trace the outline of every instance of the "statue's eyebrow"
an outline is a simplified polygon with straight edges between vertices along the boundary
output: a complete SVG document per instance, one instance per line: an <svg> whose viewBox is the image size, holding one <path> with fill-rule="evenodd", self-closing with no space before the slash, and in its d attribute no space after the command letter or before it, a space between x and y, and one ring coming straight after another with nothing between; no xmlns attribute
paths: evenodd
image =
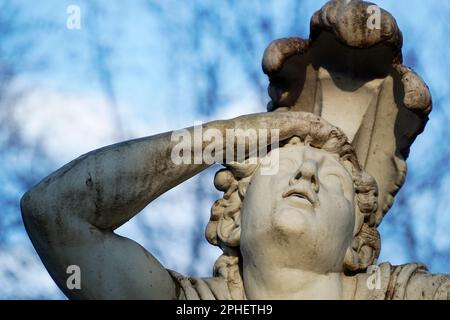
<svg viewBox="0 0 450 320"><path fill-rule="evenodd" d="M286 157L282 158L280 157L279 161L280 165L282 161L283 162L287 161L291 164L297 169L301 166L301 162L300 164L296 159L294 159L291 157Z"/></svg>

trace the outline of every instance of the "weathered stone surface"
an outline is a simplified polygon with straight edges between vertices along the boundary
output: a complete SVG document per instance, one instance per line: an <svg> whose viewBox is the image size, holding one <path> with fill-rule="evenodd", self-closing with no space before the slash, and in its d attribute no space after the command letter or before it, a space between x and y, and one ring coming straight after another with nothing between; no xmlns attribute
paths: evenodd
<svg viewBox="0 0 450 320"><path fill-rule="evenodd" d="M189 278L164 268L149 252L133 241L116 235L113 231L133 217L158 196L208 167L205 163L175 163L171 157L175 145L170 132L116 144L83 155L52 174L24 195L21 205L25 226L35 247L53 279L70 298L95 299L423 299L449 299L450 276L430 274L423 265L417 263L395 266L385 263L376 266L381 240L377 228L404 181L409 148L426 124L431 107L431 98L427 87L417 74L401 64L402 36L393 17L382 9L380 29L367 29L368 9L372 4L359 1L331 1L312 17L310 39L290 38L273 41L264 52L263 70L269 77L270 112L243 116L238 118L207 123L201 128L225 136L227 129L279 129L279 147L272 146L268 155L251 155L246 140L235 140L230 149L245 149L252 162L236 158L225 163L225 168L216 173L214 185L224 196L213 204L206 232L207 240L224 251L215 263L213 277L203 279ZM73 290L67 286L67 267L78 265L82 273L81 289ZM208 145L202 141L198 149L204 151L212 146L217 153L225 154L228 147L215 141ZM278 169L268 174L262 172L266 163ZM196 129L188 128L182 131L190 136ZM195 150L189 150L188 159L195 158Z"/></svg>

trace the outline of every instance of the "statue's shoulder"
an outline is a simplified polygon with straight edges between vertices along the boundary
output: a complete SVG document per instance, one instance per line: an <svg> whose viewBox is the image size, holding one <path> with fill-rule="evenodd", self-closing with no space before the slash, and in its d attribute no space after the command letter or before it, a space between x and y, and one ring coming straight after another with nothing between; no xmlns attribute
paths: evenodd
<svg viewBox="0 0 450 320"><path fill-rule="evenodd" d="M450 300L450 275L444 274L434 274L428 271L424 265L420 264L412 264L421 266L412 272L408 279L400 279L405 285L403 299L410 299L419 300L423 299L430 300ZM397 266L396 269L402 270L406 268L411 264Z"/></svg>
<svg viewBox="0 0 450 320"><path fill-rule="evenodd" d="M436 274L430 273L424 265L420 263L411 263L394 266L386 262L377 266L373 266L365 273L356 275L354 280L355 284L355 294L354 299L399 300L444 299L450 299L450 275Z"/></svg>
<svg viewBox="0 0 450 320"><path fill-rule="evenodd" d="M172 270L168 270L177 285L178 289L177 296L179 300L232 300L232 297L226 281L221 277L200 278L194 277L184 276Z"/></svg>

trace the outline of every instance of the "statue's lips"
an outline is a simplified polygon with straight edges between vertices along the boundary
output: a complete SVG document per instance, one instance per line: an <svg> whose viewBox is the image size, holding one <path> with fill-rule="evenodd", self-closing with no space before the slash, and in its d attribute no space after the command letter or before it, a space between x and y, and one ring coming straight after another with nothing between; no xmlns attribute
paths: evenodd
<svg viewBox="0 0 450 320"><path fill-rule="evenodd" d="M302 188L293 188L283 193L282 196L284 198L292 197L305 200L314 206L315 202L315 198L309 194L311 193L307 190Z"/></svg>

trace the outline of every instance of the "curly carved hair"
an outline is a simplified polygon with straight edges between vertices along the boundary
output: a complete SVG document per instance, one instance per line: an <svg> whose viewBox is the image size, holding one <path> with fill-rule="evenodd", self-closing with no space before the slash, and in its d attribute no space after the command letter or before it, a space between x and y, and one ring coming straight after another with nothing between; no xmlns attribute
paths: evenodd
<svg viewBox="0 0 450 320"><path fill-rule="evenodd" d="M378 202L378 190L374 178L365 172L359 163L355 152L344 133L338 128L333 126L318 116L308 113L302 113L301 117L304 123L293 138L289 139L284 145L303 144L337 154L341 163L350 163L355 193L355 214L361 213L363 218L353 239L351 252L344 258L344 270L349 273L364 272L369 265L374 264L380 252L380 236L377 230L375 215ZM244 163L231 163L216 173L214 180L215 187L224 193L223 197L215 202L212 207L210 219L206 228L206 238L212 244L218 246L223 250L223 254L216 260L214 267L214 276L222 277L227 283L233 298L238 299L243 299L242 262L240 251L240 238L241 206L249 183L259 164L248 161ZM279 146L283 148L283 143Z"/></svg>

